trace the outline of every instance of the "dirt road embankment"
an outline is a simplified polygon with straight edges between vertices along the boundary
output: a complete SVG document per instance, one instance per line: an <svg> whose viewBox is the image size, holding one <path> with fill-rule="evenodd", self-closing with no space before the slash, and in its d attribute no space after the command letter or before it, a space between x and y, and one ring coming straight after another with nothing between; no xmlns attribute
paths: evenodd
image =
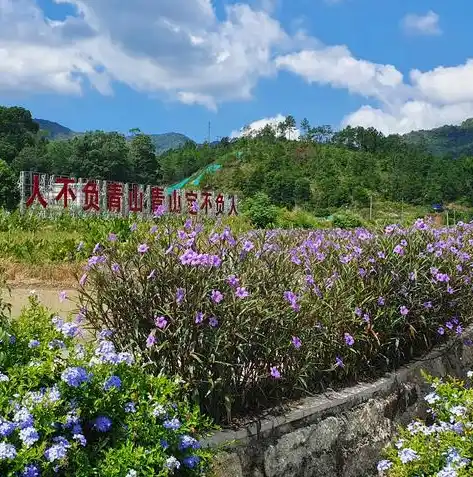
<svg viewBox="0 0 473 477"><path fill-rule="evenodd" d="M11 288L10 295L5 289L3 292L3 298L12 304L12 316L18 316L21 312L22 308L28 305L28 301L33 290L39 298L41 303L53 312L65 317L69 314L74 312L77 308L74 302L76 301L77 295L77 291L73 289L67 289L65 290L61 288L38 286L32 285L28 287L22 286L12 286ZM59 293L64 290L69 298L61 302L59 295Z"/></svg>

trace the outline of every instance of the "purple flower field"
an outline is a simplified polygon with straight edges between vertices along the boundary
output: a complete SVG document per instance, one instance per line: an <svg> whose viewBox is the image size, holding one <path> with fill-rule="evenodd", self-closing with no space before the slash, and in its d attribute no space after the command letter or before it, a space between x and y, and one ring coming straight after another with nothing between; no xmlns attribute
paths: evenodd
<svg viewBox="0 0 473 477"><path fill-rule="evenodd" d="M356 381L380 375L425 352L437 342L462 335L463 329L472 319L473 225L459 223L455 228L439 229L420 219L410 229L392 225L378 232L363 229L349 230L279 231L255 231L238 235L218 225L209 229L189 219L179 227L142 223L133 228L133 236L125 241L114 235L114 240L97 245L81 278L81 305L87 309L87 320L96 329L115 329L114 340L117 348L147 353L158 371L180 376L202 409L220 421L241 413L251 412L330 387L347 385Z"/></svg>

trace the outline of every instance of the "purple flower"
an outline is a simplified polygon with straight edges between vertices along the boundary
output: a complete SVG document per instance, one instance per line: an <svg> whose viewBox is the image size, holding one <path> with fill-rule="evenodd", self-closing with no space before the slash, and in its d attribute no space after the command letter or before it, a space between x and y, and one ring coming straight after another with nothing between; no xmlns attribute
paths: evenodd
<svg viewBox="0 0 473 477"><path fill-rule="evenodd" d="M223 300L224 296L223 295L220 291L216 290L212 290L211 294L211 298L213 302L218 304L219 303Z"/></svg>
<svg viewBox="0 0 473 477"><path fill-rule="evenodd" d="M185 289L181 288L178 288L176 292L176 302L179 304L184 300L185 296Z"/></svg>
<svg viewBox="0 0 473 477"><path fill-rule="evenodd" d="M229 275L231 276L227 277L227 282L230 286L235 287L239 284L239 278L234 275Z"/></svg>
<svg viewBox="0 0 473 477"><path fill-rule="evenodd" d="M276 366L270 368L270 372L271 376L275 379L277 379L281 378L281 376L280 372Z"/></svg>
<svg viewBox="0 0 473 477"><path fill-rule="evenodd" d="M164 316L160 316L156 318L155 319L155 324L158 328L163 329L167 326L168 322Z"/></svg>
<svg viewBox="0 0 473 477"><path fill-rule="evenodd" d="M156 271L154 268L148 275L147 278L149 280L153 279L155 277Z"/></svg>
<svg viewBox="0 0 473 477"><path fill-rule="evenodd" d="M336 363L335 363L337 367L342 367L343 369L344 365L343 360L339 357L337 355L336 359Z"/></svg>
<svg viewBox="0 0 473 477"><path fill-rule="evenodd" d="M117 235L114 233L110 233L108 236L108 240L111 242L115 242L117 239Z"/></svg>
<svg viewBox="0 0 473 477"><path fill-rule="evenodd" d="M240 299L243 299L249 296L249 292L243 287L237 287L235 292L235 296Z"/></svg>
<svg viewBox="0 0 473 477"><path fill-rule="evenodd" d="M362 312L361 308L357 307L355 307L355 311L354 311L356 316L361 317L363 312Z"/></svg>
<svg viewBox="0 0 473 477"><path fill-rule="evenodd" d="M114 263L111 265L111 269L114 273L118 273L120 270L120 265L118 263Z"/></svg>
<svg viewBox="0 0 473 477"><path fill-rule="evenodd" d="M148 336L146 342L146 346L149 348L153 347L155 345L157 341L155 335L151 332Z"/></svg>
<svg viewBox="0 0 473 477"><path fill-rule="evenodd" d="M409 309L405 306L404 305L400 307L400 313L401 315L405 316L409 313Z"/></svg>
<svg viewBox="0 0 473 477"><path fill-rule="evenodd" d="M68 298L67 293L67 292L63 290L59 294L59 300L61 303L65 301Z"/></svg>
<svg viewBox="0 0 473 477"><path fill-rule="evenodd" d="M149 246L145 243L141 244L140 244L137 249L139 253L143 254L147 252L149 250Z"/></svg>
<svg viewBox="0 0 473 477"><path fill-rule="evenodd" d="M28 346L30 348L38 348L36 347L40 346L40 342L38 340L34 339L29 341Z"/></svg>
<svg viewBox="0 0 473 477"><path fill-rule="evenodd" d="M293 336L291 340L292 345L297 349L299 349L301 347L302 343L299 337Z"/></svg>
<svg viewBox="0 0 473 477"><path fill-rule="evenodd" d="M112 421L109 417L105 416L100 416L96 418L94 422L93 427L95 429L99 432L105 432L109 431L112 426Z"/></svg>
<svg viewBox="0 0 473 477"><path fill-rule="evenodd" d="M214 317L210 317L209 320L209 325L214 328L218 326L218 320Z"/></svg>
<svg viewBox="0 0 473 477"><path fill-rule="evenodd" d="M396 245L393 251L394 253L403 256L405 252L404 253L404 248L400 245Z"/></svg>
<svg viewBox="0 0 473 477"><path fill-rule="evenodd" d="M84 286L87 280L87 274L84 273L81 277L79 281L80 286Z"/></svg>
<svg viewBox="0 0 473 477"><path fill-rule="evenodd" d="M431 301L426 301L428 302L423 303L423 307L427 309L431 309L433 306Z"/></svg>
<svg viewBox="0 0 473 477"><path fill-rule="evenodd" d="M254 248L254 244L250 241L249 242L248 240L244 242L243 249L245 252L249 252L250 251Z"/></svg>
<svg viewBox="0 0 473 477"><path fill-rule="evenodd" d="M296 294L291 291L285 291L283 295L285 300L289 302L292 309L296 310L294 311L298 311L300 310L300 306L297 302L298 298Z"/></svg>
<svg viewBox="0 0 473 477"><path fill-rule="evenodd" d="M201 312L197 312L195 318L195 323L198 324L202 323L204 319L204 314Z"/></svg>
<svg viewBox="0 0 473 477"><path fill-rule="evenodd" d="M153 214L154 218L158 218L162 217L165 213L166 212L165 207L164 205L160 205L155 209Z"/></svg>
<svg viewBox="0 0 473 477"><path fill-rule="evenodd" d="M438 332L439 335L444 335L445 333L445 329L443 327L439 327L437 332Z"/></svg>
<svg viewBox="0 0 473 477"><path fill-rule="evenodd" d="M345 332L344 337L345 342L348 346L352 346L353 345L355 341L353 337L350 334L346 333Z"/></svg>
<svg viewBox="0 0 473 477"><path fill-rule="evenodd" d="M370 321L370 315L367 313L366 312L363 316L363 320L367 323L371 322Z"/></svg>
<svg viewBox="0 0 473 477"><path fill-rule="evenodd" d="M138 224L134 223L130 226L130 231L133 232L137 230L137 225Z"/></svg>

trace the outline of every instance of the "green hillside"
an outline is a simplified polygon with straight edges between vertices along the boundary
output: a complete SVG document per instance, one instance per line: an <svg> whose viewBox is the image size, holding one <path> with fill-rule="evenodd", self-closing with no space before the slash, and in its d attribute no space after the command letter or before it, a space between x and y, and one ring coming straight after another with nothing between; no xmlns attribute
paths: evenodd
<svg viewBox="0 0 473 477"><path fill-rule="evenodd" d="M466 155L473 155L473 118L464 121L460 126L447 125L430 130L422 130L409 133L404 136L409 143L426 147L428 151L435 155L445 155L456 158Z"/></svg>
<svg viewBox="0 0 473 477"><path fill-rule="evenodd" d="M169 150L181 147L188 142L194 142L189 138L181 133L169 132L171 133L153 134L149 135L156 149L156 154L161 154ZM38 124L41 130L47 138L52 140L57 139L69 139L84 134L80 132L76 132L56 122L43 119L34 119L34 122Z"/></svg>

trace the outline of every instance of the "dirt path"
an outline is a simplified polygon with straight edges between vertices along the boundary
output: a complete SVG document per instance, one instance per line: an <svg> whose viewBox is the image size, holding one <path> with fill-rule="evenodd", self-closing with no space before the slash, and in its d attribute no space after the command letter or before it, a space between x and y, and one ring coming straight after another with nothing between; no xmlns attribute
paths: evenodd
<svg viewBox="0 0 473 477"><path fill-rule="evenodd" d="M76 290L72 289L67 289L65 290L69 299L61 302L59 298L59 293L64 289L58 288L44 288L32 286L30 288L16 287L12 287L10 297L7 292L3 292L3 296L12 306L12 316L18 316L21 312L22 308L28 305L28 300L33 289L39 298L41 303L53 312L66 316L76 310L76 306L73 302L77 296Z"/></svg>

